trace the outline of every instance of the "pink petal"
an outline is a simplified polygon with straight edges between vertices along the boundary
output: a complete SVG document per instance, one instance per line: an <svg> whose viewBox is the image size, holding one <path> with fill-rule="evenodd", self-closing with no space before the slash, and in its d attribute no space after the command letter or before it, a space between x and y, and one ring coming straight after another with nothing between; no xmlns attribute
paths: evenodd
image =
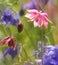
<svg viewBox="0 0 58 65"><path fill-rule="evenodd" d="M43 22L41 18L38 22L38 26L41 27L43 24Z"/></svg>
<svg viewBox="0 0 58 65"><path fill-rule="evenodd" d="M48 22L44 21L44 25L47 29L48 27Z"/></svg>
<svg viewBox="0 0 58 65"><path fill-rule="evenodd" d="M31 18L31 15L30 14L26 14L25 17L30 18Z"/></svg>
<svg viewBox="0 0 58 65"><path fill-rule="evenodd" d="M47 18L48 14L46 13L41 13L42 16L46 16Z"/></svg>
<svg viewBox="0 0 58 65"><path fill-rule="evenodd" d="M38 11L34 9L32 10L27 10L28 12L29 13L24 16L28 18L32 21L34 21L34 27L39 26L37 27L41 27L43 24L47 29L48 25L48 20L50 22L48 18L47 19L48 14L46 13L38 12Z"/></svg>
<svg viewBox="0 0 58 65"><path fill-rule="evenodd" d="M6 37L1 41L3 45L7 43L11 40L9 36L7 37Z"/></svg>
<svg viewBox="0 0 58 65"><path fill-rule="evenodd" d="M38 22L34 21L34 27L38 26Z"/></svg>
<svg viewBox="0 0 58 65"><path fill-rule="evenodd" d="M40 13L35 9L31 9L33 10L26 10L30 13Z"/></svg>

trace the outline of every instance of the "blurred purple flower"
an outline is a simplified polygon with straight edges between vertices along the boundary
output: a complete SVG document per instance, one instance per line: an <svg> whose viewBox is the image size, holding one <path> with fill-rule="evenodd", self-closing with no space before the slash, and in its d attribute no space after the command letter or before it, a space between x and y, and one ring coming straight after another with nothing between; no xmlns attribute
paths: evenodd
<svg viewBox="0 0 58 65"><path fill-rule="evenodd" d="M46 52L43 56L44 61L44 65L58 65L58 48L53 46L52 46L48 48L50 50L46 50Z"/></svg>
<svg viewBox="0 0 58 65"><path fill-rule="evenodd" d="M20 16L17 17L14 17L12 21L12 25L17 26L18 26L19 22L20 22L18 17Z"/></svg>
<svg viewBox="0 0 58 65"><path fill-rule="evenodd" d="M19 13L20 16L24 15L26 9L37 9L37 1L35 0L31 0L31 1L27 3L24 5L22 5L22 6Z"/></svg>
<svg viewBox="0 0 58 65"><path fill-rule="evenodd" d="M18 16L14 17L14 13L10 10L4 10L3 14L1 18L2 22L3 23L7 25L12 25L17 26L18 22L19 24L19 20Z"/></svg>
<svg viewBox="0 0 58 65"><path fill-rule="evenodd" d="M44 65L58 65L58 46L46 46L45 48L45 52L43 53L43 57ZM42 60L40 59L35 59L35 63L36 62L40 65L42 65Z"/></svg>
<svg viewBox="0 0 58 65"><path fill-rule="evenodd" d="M51 51L50 50L55 48L55 46L49 45L51 46L46 46L44 47L47 52Z"/></svg>
<svg viewBox="0 0 58 65"><path fill-rule="evenodd" d="M18 46L17 44L15 48L11 48L11 47L7 49L4 53L4 57L5 57L9 54L13 59L18 53Z"/></svg>
<svg viewBox="0 0 58 65"><path fill-rule="evenodd" d="M37 1L35 0L31 0L30 2L24 5L24 8L26 9L30 8L28 9L37 9Z"/></svg>

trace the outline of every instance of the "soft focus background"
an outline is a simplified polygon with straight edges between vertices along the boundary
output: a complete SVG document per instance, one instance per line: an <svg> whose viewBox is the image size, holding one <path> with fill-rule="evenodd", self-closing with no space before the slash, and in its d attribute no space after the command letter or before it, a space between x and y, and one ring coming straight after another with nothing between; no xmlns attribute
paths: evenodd
<svg viewBox="0 0 58 65"><path fill-rule="evenodd" d="M6 48L7 50L7 46L6 45L4 46L3 47L0 42L0 46L0 65L23 65L25 60L26 62L27 60L30 61L34 62L34 60L35 56L32 56L37 47L38 41L41 41L39 40L40 36L39 37L40 32L37 27L35 28L34 29L33 23L27 22L28 20L23 16L22 16L20 17L19 18L23 24L24 27L22 32L20 34L18 31L16 27L12 25L11 26L10 25L8 30L8 28L6 25L2 24L0 24L0 41L5 37L6 37L6 36L11 34L12 35L16 38L17 41L19 46L20 54L13 59L12 60L10 56L8 56L5 58L3 58L3 53ZM54 32L49 34L49 38L47 38L51 40L47 42L49 42L49 44L54 44L52 43L58 44L58 0L53 0L53 4L49 3L42 7L44 10L44 11L48 10L49 19L53 22L53 24L55 27L52 26L52 30ZM4 10L6 9L10 9L15 13L20 11L22 5L27 3L32 0L0 0L0 20L1 22L1 17L3 13ZM53 34L53 38L52 36Z"/></svg>

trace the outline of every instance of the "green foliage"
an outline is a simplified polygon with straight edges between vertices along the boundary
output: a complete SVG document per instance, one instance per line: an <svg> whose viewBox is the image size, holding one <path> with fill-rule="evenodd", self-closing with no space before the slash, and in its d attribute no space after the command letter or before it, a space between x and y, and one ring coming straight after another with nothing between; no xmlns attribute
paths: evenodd
<svg viewBox="0 0 58 65"><path fill-rule="evenodd" d="M8 57L1 60L3 61L0 61L0 65L17 65L21 63L22 65L25 60L32 61L33 61L35 57L32 56L33 52L37 47L37 45L38 41L42 40L39 38L41 38L40 34L41 36L41 32L39 28L37 26L35 29L32 22L26 22L29 20L24 17L24 16L20 18L24 26L24 28L22 32L20 33L18 32L17 27L13 26L14 25L9 26L3 25L5 24L0 24L0 41L5 37L9 35L11 35L15 37L17 42L18 42L19 48L22 52L21 58L19 54L16 58L13 59L15 60L12 60L10 56L6 56ZM21 0L23 1L19 0L1 0L0 3L1 1L0 8L0 12L1 10L0 15L0 19L2 14L2 13L5 8L8 8L14 11L15 12L19 12L21 4L23 4L21 3L26 1ZM52 45L55 45L55 43L53 35L53 30L56 28L52 27L52 24L51 26L50 24L48 29L45 29L45 33L43 30L44 33L42 33L46 36L43 38L45 43L47 43L47 42ZM6 47L7 49L7 46L5 47L6 46L2 47L0 45L0 47L2 50L0 50L1 51L2 51L2 54L5 49Z"/></svg>

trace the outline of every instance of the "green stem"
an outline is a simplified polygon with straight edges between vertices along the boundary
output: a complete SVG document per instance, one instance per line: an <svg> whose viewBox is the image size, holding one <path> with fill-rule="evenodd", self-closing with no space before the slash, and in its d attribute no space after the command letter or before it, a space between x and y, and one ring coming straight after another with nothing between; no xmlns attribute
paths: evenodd
<svg viewBox="0 0 58 65"><path fill-rule="evenodd" d="M9 26L6 26L6 31L7 31L9 36L13 35L12 34Z"/></svg>
<svg viewBox="0 0 58 65"><path fill-rule="evenodd" d="M30 57L28 55L24 47L23 48L23 49L25 53L26 57L28 57L29 60L32 61Z"/></svg>
<svg viewBox="0 0 58 65"><path fill-rule="evenodd" d="M22 43L21 42L22 49L24 52L27 58L31 61L32 61L28 54L27 53Z"/></svg>
<svg viewBox="0 0 58 65"><path fill-rule="evenodd" d="M39 30L41 31L41 53L42 65L44 65L43 56L43 52L44 48L43 50L44 42L44 30L43 29Z"/></svg>
<svg viewBox="0 0 58 65"><path fill-rule="evenodd" d="M36 46L30 34L31 33L28 33L27 29L24 28L25 33L27 34L29 38L32 43L31 43L34 48L36 48Z"/></svg>
<svg viewBox="0 0 58 65"><path fill-rule="evenodd" d="M7 33L2 23L0 27L1 29L1 30L5 35L6 37L7 35Z"/></svg>

